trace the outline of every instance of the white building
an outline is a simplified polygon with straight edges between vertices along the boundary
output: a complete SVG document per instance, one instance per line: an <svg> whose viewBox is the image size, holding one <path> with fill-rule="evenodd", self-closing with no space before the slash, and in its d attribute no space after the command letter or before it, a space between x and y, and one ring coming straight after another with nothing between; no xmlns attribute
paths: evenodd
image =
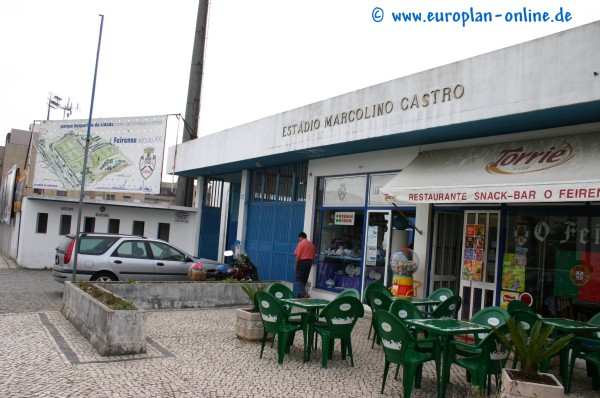
<svg viewBox="0 0 600 398"><path fill-rule="evenodd" d="M229 223L221 227L221 237L228 243L239 238L264 279L293 279L293 253L299 231L305 230L320 252L311 276L313 297L328 297L347 287L362 289L371 282L392 283L392 273L388 266L392 252L412 244L421 264L414 277L419 296L446 285L463 297L463 317L468 317L482 307L532 295L534 307L542 313L553 312L551 297L568 296L577 304L600 301L600 222L599 215L600 179L592 160L600 151L600 40L600 21L578 28L352 92L193 140L169 149L169 163L176 174L196 177L203 181L221 180L231 183L230 200L224 205ZM388 201L398 201L398 209Z"/></svg>
<svg viewBox="0 0 600 398"><path fill-rule="evenodd" d="M412 244L421 264L413 279L423 283L417 294L424 295L438 287L448 286L463 297L463 318L481 308L530 294L535 308L542 313L552 312L551 297L570 296L575 303L600 301L600 207L600 181L592 160L600 150L600 21L578 28L352 92L193 140L169 149L169 159L175 174L198 178L202 181L226 181L233 187L224 208L228 222L220 231L222 241L240 240L263 278L293 280L293 252L299 231L305 230L320 252L312 276L312 296L330 296L349 286L361 289L375 281L391 283L390 255L400 247ZM388 192L413 225L381 194Z"/></svg>

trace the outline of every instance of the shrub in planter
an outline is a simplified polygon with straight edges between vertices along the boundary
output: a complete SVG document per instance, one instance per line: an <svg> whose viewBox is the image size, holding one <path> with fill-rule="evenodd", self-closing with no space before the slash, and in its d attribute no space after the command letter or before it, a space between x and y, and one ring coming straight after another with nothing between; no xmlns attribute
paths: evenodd
<svg viewBox="0 0 600 398"><path fill-rule="evenodd" d="M507 336L497 331L496 332L505 344L510 347L519 358L521 366L519 370L503 369L502 376L502 386L500 392L500 397L538 397L551 398L564 396L564 388L553 375L546 373L539 373L538 370L543 362L550 359L569 345L573 335L571 334L557 338L551 338L554 326L544 326L541 320L537 321L528 333L522 323L513 317L506 321L508 332Z"/></svg>
<svg viewBox="0 0 600 398"><path fill-rule="evenodd" d="M264 291L267 286L261 283L256 283L245 281L241 281L241 287L252 303L252 308L244 309L237 309L236 314L237 321L236 324L236 333L237 337L244 340L257 341L262 340L263 334L263 326L261 316L255 304L255 296L258 291Z"/></svg>

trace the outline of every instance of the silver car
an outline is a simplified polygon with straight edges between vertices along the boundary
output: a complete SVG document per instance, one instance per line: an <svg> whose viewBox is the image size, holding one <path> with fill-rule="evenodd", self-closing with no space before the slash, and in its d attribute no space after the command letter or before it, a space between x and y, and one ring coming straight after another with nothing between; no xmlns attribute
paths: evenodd
<svg viewBox="0 0 600 398"><path fill-rule="evenodd" d="M184 281L189 280L187 272L190 266L194 263L200 261L206 271L210 273L215 271L222 263L212 260L194 257L162 240L129 235L90 233L81 233L80 238L80 244L77 261L76 281L123 281L127 280L146 281ZM56 281L61 283L67 280L72 280L76 235L66 235L57 248L53 270L53 276Z"/></svg>

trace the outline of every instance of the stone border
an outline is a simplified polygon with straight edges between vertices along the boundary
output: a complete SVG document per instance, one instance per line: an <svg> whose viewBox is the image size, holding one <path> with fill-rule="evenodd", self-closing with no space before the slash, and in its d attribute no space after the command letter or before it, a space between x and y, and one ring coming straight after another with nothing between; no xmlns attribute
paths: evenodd
<svg viewBox="0 0 600 398"><path fill-rule="evenodd" d="M189 282L138 282L134 283L110 282L102 282L102 287L118 296L134 302L137 307L149 310L207 308L212 308L230 306L246 306L251 305L247 295L243 292L241 282L205 281ZM269 286L276 281L258 281L253 283ZM292 283L277 281L283 283L292 288Z"/></svg>
<svg viewBox="0 0 600 398"><path fill-rule="evenodd" d="M102 303L70 282L65 280L64 287L63 303L61 311L64 315L85 338L95 347L99 354L103 356L118 355L125 355L146 353L146 313L143 309L137 310L112 310ZM98 284L94 284L98 288L108 292Z"/></svg>

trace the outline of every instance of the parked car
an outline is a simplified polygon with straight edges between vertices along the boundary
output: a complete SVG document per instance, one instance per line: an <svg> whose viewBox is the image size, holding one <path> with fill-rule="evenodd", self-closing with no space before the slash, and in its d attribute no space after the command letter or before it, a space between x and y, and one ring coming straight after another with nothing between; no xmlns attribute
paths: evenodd
<svg viewBox="0 0 600 398"><path fill-rule="evenodd" d="M189 280L187 272L190 266L194 263L200 261L207 272L214 274L218 267L225 264L212 260L194 257L165 241L158 239L152 239L139 236L117 234L84 233L80 235L80 244L77 261L76 281L123 281L127 280L146 281L184 281ZM66 235L56 249L53 276L56 281L61 283L67 280L72 280L76 235Z"/></svg>

